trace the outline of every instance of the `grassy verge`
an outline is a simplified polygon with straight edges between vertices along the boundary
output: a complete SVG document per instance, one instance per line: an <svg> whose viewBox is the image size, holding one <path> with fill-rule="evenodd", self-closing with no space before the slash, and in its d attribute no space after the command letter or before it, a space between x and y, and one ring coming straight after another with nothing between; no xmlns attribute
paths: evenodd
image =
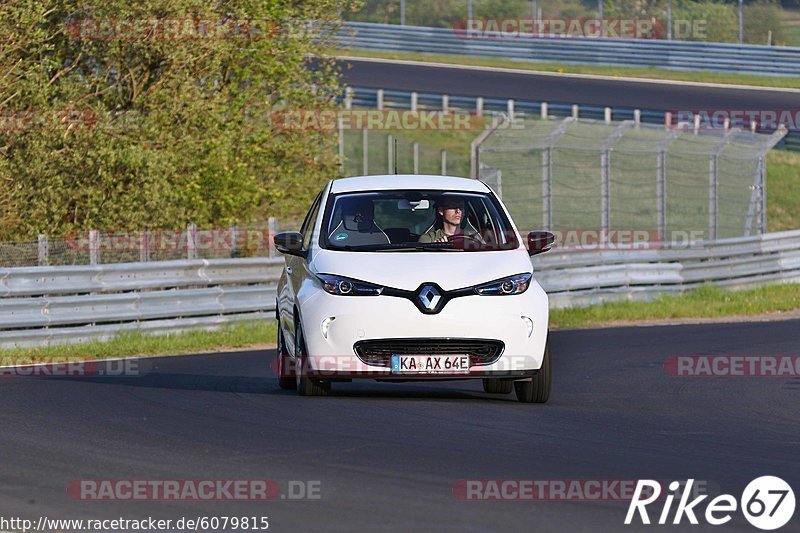
<svg viewBox="0 0 800 533"><path fill-rule="evenodd" d="M346 55L362 57L422 61L478 66L496 67L575 74L588 74L609 76L727 84L782 88L800 88L800 78L790 77L777 77L720 73L705 71L677 71L655 68L635 68L610 66L576 65L561 63L522 61L504 59L438 54L386 52L355 49L337 49L327 51L333 55Z"/></svg>
<svg viewBox="0 0 800 533"><path fill-rule="evenodd" d="M135 332L122 334L107 342L95 342L80 344L27 349L11 349L0 350L0 358L12 359L16 357L44 361L54 358L61 360L80 360L101 359L145 355L149 356L207 352L237 349L264 344L272 344L276 342L277 328L274 320L247 322L226 326L217 331L195 331L159 336L150 336Z"/></svg>
<svg viewBox="0 0 800 533"><path fill-rule="evenodd" d="M553 328L570 328L608 325L616 323L664 319L697 318L711 318L741 316L752 316L766 313L792 311L800 308L800 283L768 286L749 290L732 291L712 286L703 287L683 295L661 296L656 300L648 302L616 302L583 308L577 308L551 311L551 323Z"/></svg>
<svg viewBox="0 0 800 533"><path fill-rule="evenodd" d="M784 284L743 291L732 291L710 286L677 296L663 296L651 302L617 302L583 308L551 310L551 327L555 329L603 326L647 320L709 318L752 316L768 313L792 311L800 308L800 284ZM106 343L96 342L85 344L32 349L0 350L0 359L22 358L45 361L54 358L61 360L82 360L132 356L148 356L198 353L245 348L266 344L273 344L276 337L276 321L259 321L225 327L215 332L198 331L166 336L146 336L139 333L124 334Z"/></svg>
<svg viewBox="0 0 800 533"><path fill-rule="evenodd" d="M800 153L774 150L768 154L767 163L767 225L768 231L780 231L800 228Z"/></svg>

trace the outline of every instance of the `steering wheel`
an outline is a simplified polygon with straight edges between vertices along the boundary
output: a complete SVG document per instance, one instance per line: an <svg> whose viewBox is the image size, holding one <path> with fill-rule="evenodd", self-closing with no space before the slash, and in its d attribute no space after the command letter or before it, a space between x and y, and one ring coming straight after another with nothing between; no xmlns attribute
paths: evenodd
<svg viewBox="0 0 800 533"><path fill-rule="evenodd" d="M481 246L484 244L482 240L477 237L473 235L465 234L464 233L448 236L448 242L452 243L454 247L461 248L465 247L466 244Z"/></svg>

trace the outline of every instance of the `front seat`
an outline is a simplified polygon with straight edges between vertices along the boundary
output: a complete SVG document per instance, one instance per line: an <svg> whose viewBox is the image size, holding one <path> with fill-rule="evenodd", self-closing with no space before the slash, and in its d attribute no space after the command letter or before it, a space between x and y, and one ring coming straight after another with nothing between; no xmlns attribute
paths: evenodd
<svg viewBox="0 0 800 533"><path fill-rule="evenodd" d="M330 244L334 246L361 246L390 244L390 240L384 231L374 221L374 206L372 201L367 198L342 198L342 220L330 233L328 239Z"/></svg>

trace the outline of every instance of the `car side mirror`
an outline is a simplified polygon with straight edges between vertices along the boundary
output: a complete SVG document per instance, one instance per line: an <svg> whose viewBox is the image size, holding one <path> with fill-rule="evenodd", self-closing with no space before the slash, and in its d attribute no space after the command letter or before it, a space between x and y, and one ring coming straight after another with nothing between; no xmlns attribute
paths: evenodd
<svg viewBox="0 0 800 533"><path fill-rule="evenodd" d="M555 236L553 233L545 231L533 231L528 233L528 251L531 256L550 251L555 241Z"/></svg>
<svg viewBox="0 0 800 533"><path fill-rule="evenodd" d="M275 235L273 239L275 245L278 251L284 254L302 256L304 256L303 249L303 235L298 232L284 232Z"/></svg>

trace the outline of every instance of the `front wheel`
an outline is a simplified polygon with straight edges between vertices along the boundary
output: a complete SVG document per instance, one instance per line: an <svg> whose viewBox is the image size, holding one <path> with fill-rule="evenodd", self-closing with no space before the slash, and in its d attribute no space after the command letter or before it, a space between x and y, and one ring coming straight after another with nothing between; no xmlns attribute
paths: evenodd
<svg viewBox="0 0 800 533"><path fill-rule="evenodd" d="M330 382L325 382L311 378L306 375L308 370L307 355L306 347L302 330L302 326L298 322L295 334L296 344L295 356L296 362L295 375L297 392L302 396L325 396L329 393L331 386Z"/></svg>
<svg viewBox="0 0 800 533"><path fill-rule="evenodd" d="M520 381L514 382L514 387L517 399L521 402L526 403L546 403L549 397L551 388L551 367L549 343L549 334L546 342L542 366L534 377L526 381Z"/></svg>

